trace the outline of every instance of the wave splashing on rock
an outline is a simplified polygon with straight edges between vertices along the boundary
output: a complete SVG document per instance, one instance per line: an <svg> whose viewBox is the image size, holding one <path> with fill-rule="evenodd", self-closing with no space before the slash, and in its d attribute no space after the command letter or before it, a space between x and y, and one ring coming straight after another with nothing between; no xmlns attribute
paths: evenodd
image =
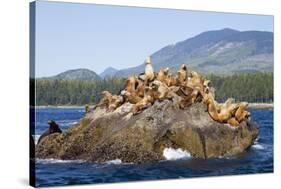
<svg viewBox="0 0 281 189"><path fill-rule="evenodd" d="M166 160L174 160L183 159L187 159L191 157L191 154L190 153L186 151L181 149L181 148L176 149L170 148L165 148L163 151L163 156L164 156Z"/></svg>

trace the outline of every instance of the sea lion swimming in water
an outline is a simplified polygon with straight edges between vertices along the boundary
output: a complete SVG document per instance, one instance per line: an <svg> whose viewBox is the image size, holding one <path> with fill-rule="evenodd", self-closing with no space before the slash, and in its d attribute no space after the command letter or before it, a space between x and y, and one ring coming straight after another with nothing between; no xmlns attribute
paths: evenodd
<svg viewBox="0 0 281 189"><path fill-rule="evenodd" d="M59 127L59 126L55 121L51 120L48 121L49 127L49 129L44 132L40 137L38 141L37 146L41 141L41 140L47 136L52 134L55 133L62 133L62 131Z"/></svg>

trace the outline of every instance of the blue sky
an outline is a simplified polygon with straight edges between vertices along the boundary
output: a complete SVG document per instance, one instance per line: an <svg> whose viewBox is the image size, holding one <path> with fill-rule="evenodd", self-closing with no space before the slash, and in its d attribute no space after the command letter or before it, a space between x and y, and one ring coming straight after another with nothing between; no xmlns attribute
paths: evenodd
<svg viewBox="0 0 281 189"><path fill-rule="evenodd" d="M194 11L131 7L109 6L89 4L66 3L37 1L36 6L36 77L51 76L70 69L83 68L87 68L99 73L109 66L119 69L131 67L141 64L147 56L153 53L167 45L176 43L196 35L204 31L228 28L236 29L242 31L250 30L269 31L273 31L273 16L236 14Z"/></svg>

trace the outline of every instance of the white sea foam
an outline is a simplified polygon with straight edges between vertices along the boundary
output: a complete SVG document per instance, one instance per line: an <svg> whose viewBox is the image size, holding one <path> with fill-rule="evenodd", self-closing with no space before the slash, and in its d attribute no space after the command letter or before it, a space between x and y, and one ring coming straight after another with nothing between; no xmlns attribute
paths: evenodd
<svg viewBox="0 0 281 189"><path fill-rule="evenodd" d="M38 159L37 157L36 162L36 163L47 164L63 163L83 163L86 161L84 160L68 160L52 159L53 158L49 159Z"/></svg>
<svg viewBox="0 0 281 189"><path fill-rule="evenodd" d="M34 135L34 141L36 145L38 141L38 139L39 139L41 135Z"/></svg>
<svg viewBox="0 0 281 189"><path fill-rule="evenodd" d="M190 153L186 151L181 149L181 148L176 149L170 148L165 148L163 151L163 156L164 156L166 160L173 160L182 159L186 159L191 157Z"/></svg>
<svg viewBox="0 0 281 189"><path fill-rule="evenodd" d="M265 147L260 144L256 143L251 147L256 149L259 150L263 150L264 148Z"/></svg>
<svg viewBox="0 0 281 189"><path fill-rule="evenodd" d="M119 159L114 159L116 160L111 160L106 162L106 164L122 164L122 161Z"/></svg>

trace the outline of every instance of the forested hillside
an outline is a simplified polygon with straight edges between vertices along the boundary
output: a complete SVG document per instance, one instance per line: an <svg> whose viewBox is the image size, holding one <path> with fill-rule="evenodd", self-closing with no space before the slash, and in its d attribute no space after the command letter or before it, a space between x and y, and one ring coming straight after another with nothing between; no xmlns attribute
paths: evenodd
<svg viewBox="0 0 281 189"><path fill-rule="evenodd" d="M77 105L94 104L98 102L101 97L100 95L103 90L107 90L117 95L124 86L125 79L121 78L112 78L108 79L92 81L74 80L36 80L36 105ZM212 83L216 90L216 101L217 99L220 103L230 97L234 97L237 101L260 102L273 102L273 73L254 73L250 74L239 74L228 76L218 76L212 75L204 76L212 81Z"/></svg>
<svg viewBox="0 0 281 189"><path fill-rule="evenodd" d="M152 63L155 71L157 71L161 68L169 67L171 72L176 72L181 64L186 64L191 69L203 73L214 74L231 75L237 73L273 72L273 32L251 31L239 31L225 28L221 30L207 31L188 39L179 42L175 44L164 47L151 55ZM114 75L124 77L129 75L141 73L144 66L142 63L141 65L125 69L120 70Z"/></svg>

